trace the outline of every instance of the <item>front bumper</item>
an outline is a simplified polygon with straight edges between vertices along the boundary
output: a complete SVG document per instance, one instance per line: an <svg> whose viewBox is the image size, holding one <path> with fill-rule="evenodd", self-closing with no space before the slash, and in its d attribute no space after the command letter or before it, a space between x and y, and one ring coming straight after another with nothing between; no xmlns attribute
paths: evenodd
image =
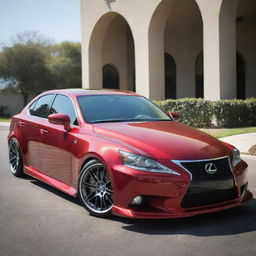
<svg viewBox="0 0 256 256"><path fill-rule="evenodd" d="M170 174L150 173L138 171L123 165L112 165L108 166L112 177L112 185L114 193L114 205L112 210L113 214L133 218L149 218L153 219L164 218L172 218L187 217L195 215L219 211L238 206L250 200L253 196L251 192L246 187L247 181L246 176L247 168L247 164L243 161L235 167L233 171L237 196L232 200L215 204L205 205L199 207L183 208L181 207L183 199L189 187L190 181L190 174L182 168L169 161L161 161L161 163L178 172L182 175L178 176ZM148 202L146 207L134 206L131 205L132 200L139 195L146 197Z"/></svg>

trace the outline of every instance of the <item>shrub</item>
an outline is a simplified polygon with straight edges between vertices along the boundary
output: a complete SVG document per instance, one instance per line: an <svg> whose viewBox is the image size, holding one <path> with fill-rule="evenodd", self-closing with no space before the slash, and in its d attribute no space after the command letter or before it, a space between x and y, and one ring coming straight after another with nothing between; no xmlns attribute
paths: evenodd
<svg viewBox="0 0 256 256"><path fill-rule="evenodd" d="M215 126L220 127L225 127L229 128L233 127L256 126L256 98L252 98L245 100L226 100L210 101L202 99L184 98L185 99L169 100L159 101L155 102L164 110L167 111L176 112L180 113L180 121L185 124L195 127L201 128L206 127L211 127Z"/></svg>
<svg viewBox="0 0 256 256"><path fill-rule="evenodd" d="M247 101L249 116L248 116L250 123L249 121L250 126L256 126L256 98L252 98L245 100Z"/></svg>
<svg viewBox="0 0 256 256"><path fill-rule="evenodd" d="M236 127L251 126L256 125L255 119L256 111L256 99L250 99L248 100L220 100L213 103L214 110L214 114L216 118L218 127L229 127L227 128Z"/></svg>
<svg viewBox="0 0 256 256"><path fill-rule="evenodd" d="M167 111L176 112L180 113L180 121L185 124L195 127L210 127L212 122L213 114L212 102L203 99L187 98L182 98L184 99L159 101L155 102L164 110Z"/></svg>

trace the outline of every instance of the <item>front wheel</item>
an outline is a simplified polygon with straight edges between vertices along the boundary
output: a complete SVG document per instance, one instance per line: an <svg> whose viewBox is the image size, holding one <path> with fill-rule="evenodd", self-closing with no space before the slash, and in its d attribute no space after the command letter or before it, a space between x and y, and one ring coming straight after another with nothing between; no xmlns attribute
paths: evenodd
<svg viewBox="0 0 256 256"><path fill-rule="evenodd" d="M100 161L96 160L91 160L83 167L79 179L79 185L78 194L79 198L83 205L92 215L100 217L106 217L110 216L112 212L113 202L113 192L110 179L106 169L104 165Z"/></svg>
<svg viewBox="0 0 256 256"><path fill-rule="evenodd" d="M11 138L10 142L9 143L9 161L10 169L14 176L19 177L23 176L24 175L23 170L23 164L21 152L19 145L19 144L16 138Z"/></svg>

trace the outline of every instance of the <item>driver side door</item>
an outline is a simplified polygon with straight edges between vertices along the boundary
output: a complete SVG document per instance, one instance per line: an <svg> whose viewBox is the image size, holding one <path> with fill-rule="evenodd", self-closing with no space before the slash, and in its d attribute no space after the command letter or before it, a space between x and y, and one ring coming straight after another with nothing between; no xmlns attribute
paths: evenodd
<svg viewBox="0 0 256 256"><path fill-rule="evenodd" d="M64 128L64 126L60 125L53 124L48 121L44 123L44 130L47 131L43 134L41 150L41 171L52 178L62 182L70 186L72 182L72 161L76 147L75 143L76 137L76 132L79 126L78 125L77 117L73 103L71 98L64 95L58 94L55 98L51 107L49 114L65 114L69 115L70 119L70 123L73 129L68 133Z"/></svg>

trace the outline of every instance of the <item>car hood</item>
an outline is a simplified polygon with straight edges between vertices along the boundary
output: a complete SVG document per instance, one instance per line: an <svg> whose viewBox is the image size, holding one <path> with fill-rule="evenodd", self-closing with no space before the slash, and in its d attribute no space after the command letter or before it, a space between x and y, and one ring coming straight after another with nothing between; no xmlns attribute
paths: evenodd
<svg viewBox="0 0 256 256"><path fill-rule="evenodd" d="M111 138L128 147L133 152L137 153L158 159L189 160L208 159L222 157L229 153L228 149L222 142L203 132L175 121L161 121L159 122L132 122L104 123L94 124L94 132L100 135Z"/></svg>

